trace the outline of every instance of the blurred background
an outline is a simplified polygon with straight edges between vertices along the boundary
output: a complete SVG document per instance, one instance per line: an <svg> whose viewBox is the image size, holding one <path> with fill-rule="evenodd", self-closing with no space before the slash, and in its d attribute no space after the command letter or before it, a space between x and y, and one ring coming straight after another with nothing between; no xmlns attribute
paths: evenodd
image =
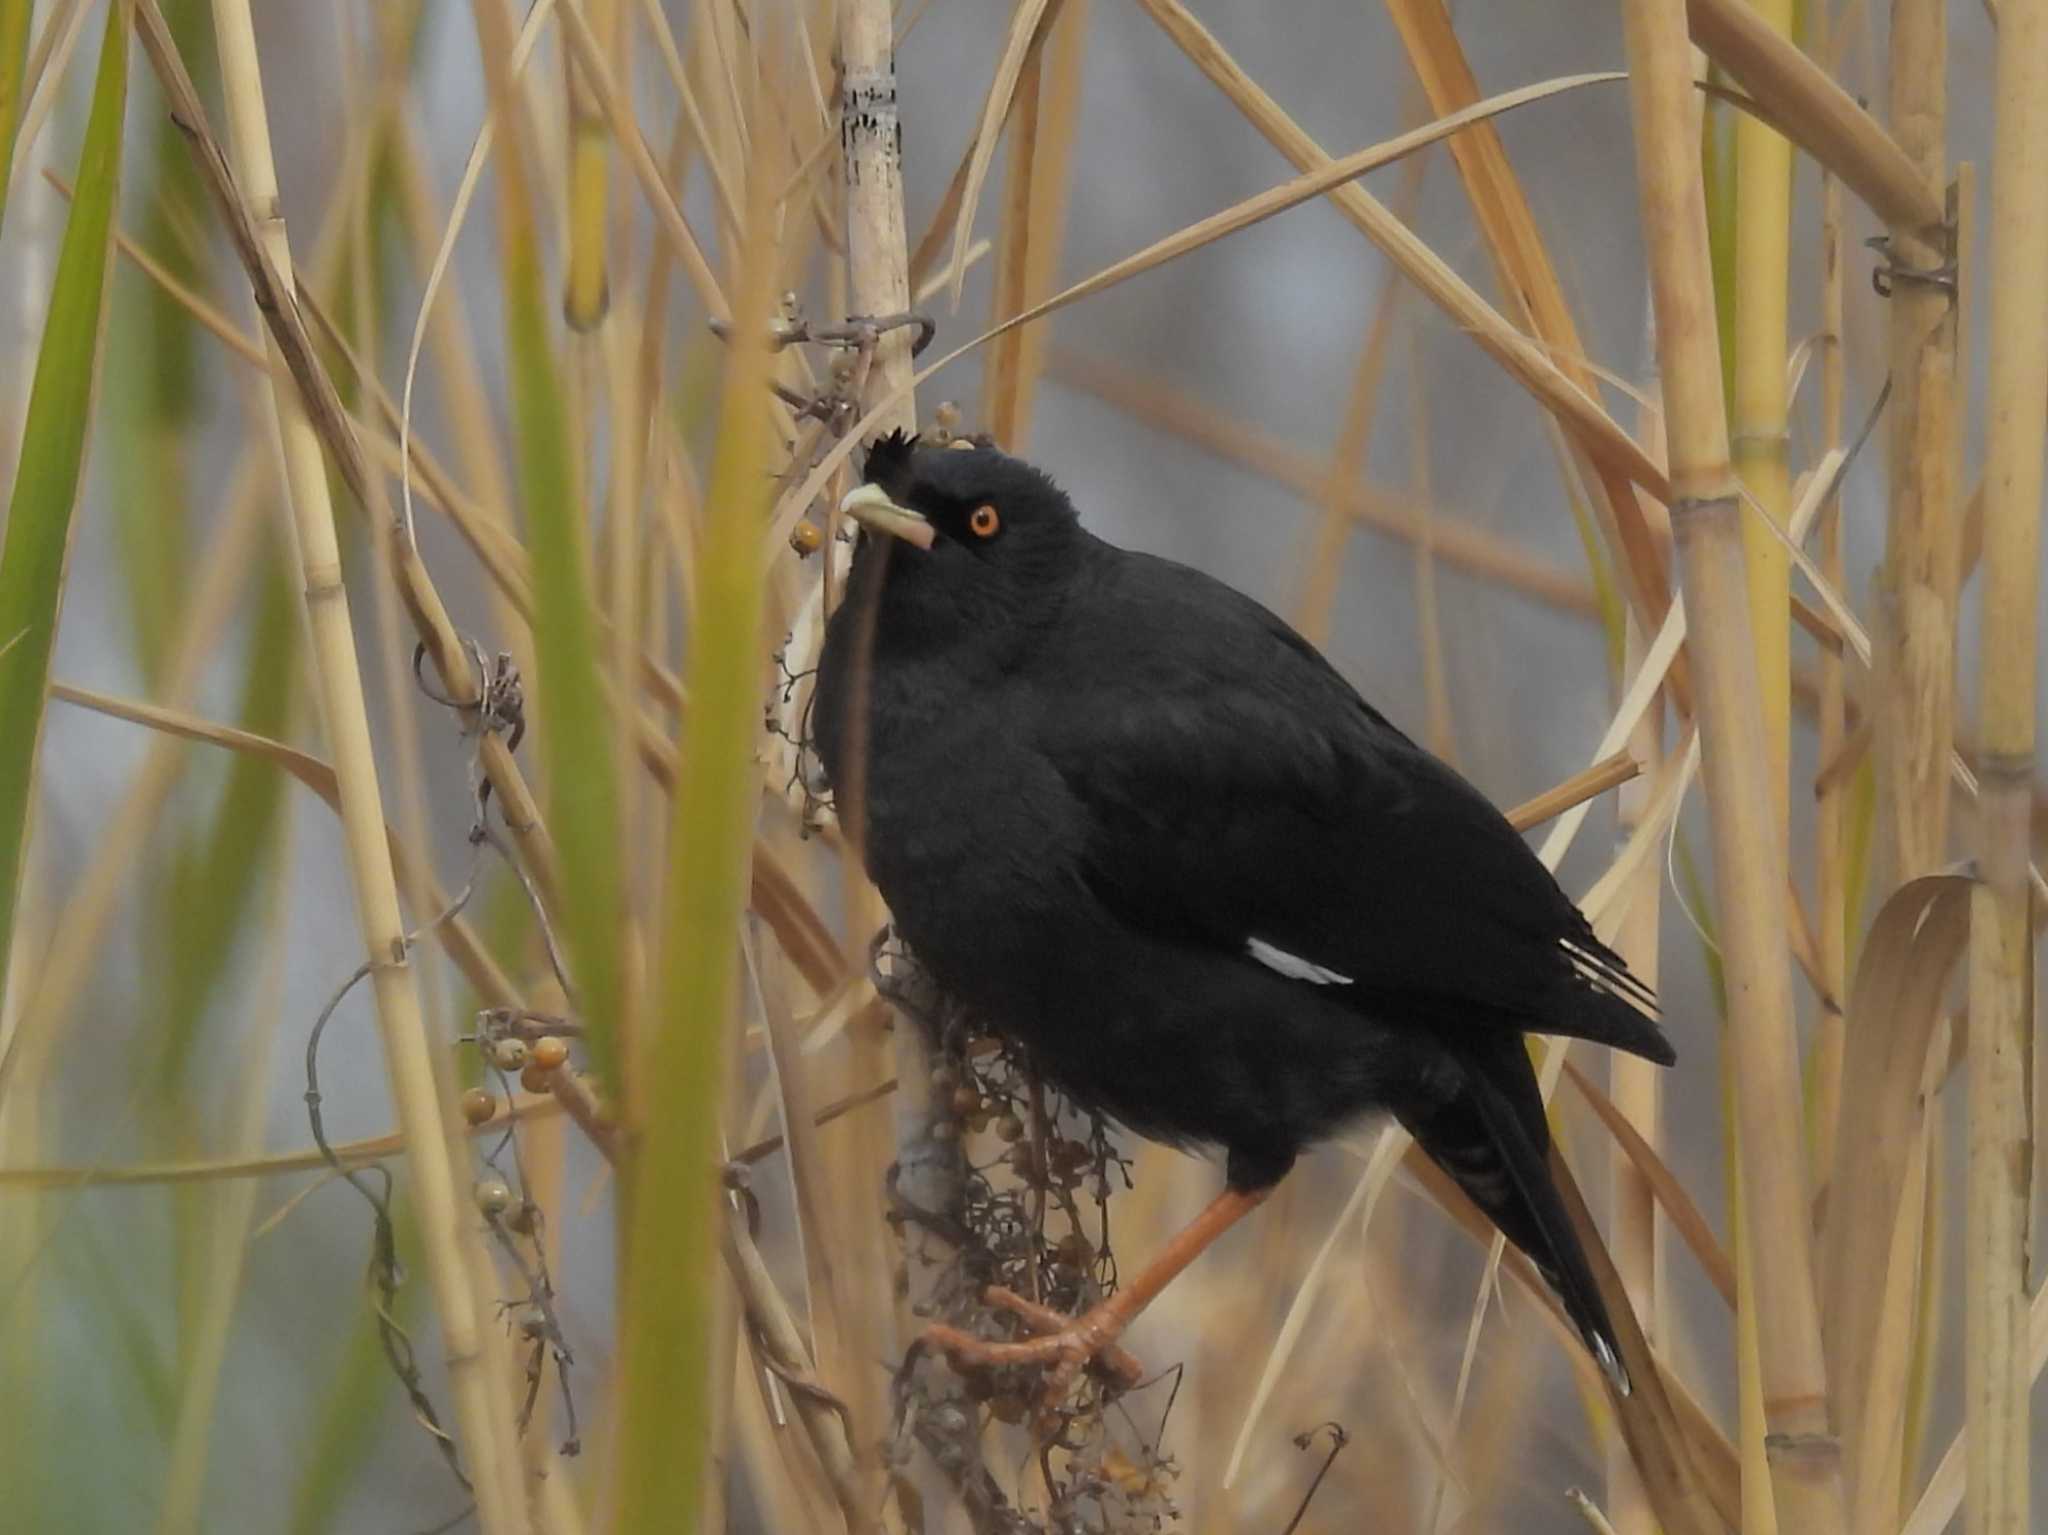
<svg viewBox="0 0 2048 1535"><path fill-rule="evenodd" d="M258 338L248 286L141 49L129 61L114 264L0 1020L0 1530L418 1531L463 1514L467 1497L423 1431L381 1344L369 1204L309 1155L309 1032L362 957L345 840L335 813L277 755L191 739L86 704L143 701L325 756L263 377L197 311ZM1570 778L1592 761L1617 699L1621 632L1609 562L1549 417L1326 200L1198 249L1035 325L1007 446L1048 468L1092 528L1226 578L1298 623L1382 710L1508 808ZM1189 1529L1283 1531L1329 1452L1293 1437L1334 1421L1349 1431L1300 1529L1577 1531L1606 1497L1613 1423L1537 1303L1517 1288L1483 1301L1488 1255L1403 1174L1360 1216L1369 1129L1310 1160L1144 1320L1131 1342L1149 1365L1186 1364L1162 1438L1169 1386L1141 1392L1111 1430ZM321 351L370 437L396 441L360 366L395 406L435 252L491 99L476 7L398 1L255 7L255 43L300 280L350 345ZM673 269L664 306L648 303L661 223L614 151L604 251L611 312L593 335L557 316L569 260L573 119L559 30L543 26L517 89L567 478L585 501L599 612L614 613L621 421L654 421L639 510L643 640L671 669L690 665L685 586L718 451L723 348ZM1295 174L1140 5L1067 0L1034 66L1033 300ZM475 742L415 683L412 629L371 525L338 489L342 546L386 811L410 872L443 892L542 1012L553 978L521 884L470 835ZM1626 83L1595 83L1513 110L1496 123L1575 321L1603 403L1624 428L1652 441L1656 379ZM532 358L509 327L506 185L500 159L479 180L455 241L413 389L412 436L495 529L481 547L544 553L521 510L533 493L530 420L513 380ZM11 484L87 132L104 5L42 0L26 33L42 62L0 227L0 484ZM592 1528L606 1528L604 1474L621 1354L617 1187L605 1159L558 1113L519 1131L520 1184L547 1212L545 1246L585 1453L550 1467ZM1387 7L1203 0L1190 6L1238 65L1333 156L1436 116ZM1655 860L1654 968L1679 1058L1649 1140L1725 1246L1730 1182L1704 814L1691 795ZM770 95L804 71L831 102L833 7L678 1L583 8L618 29L611 53L656 160L686 114L671 61L710 120L735 58L717 40L777 52ZM935 222L1011 36L1011 8L917 0L898 8L905 217L914 248ZM1959 1424L1961 1109L1935 1118L1904 1470L1909 1509ZM810 1029L813 1102L865 1087L888 1047L827 1025L860 1004L750 957L740 989L726 1154L777 1132L763 997ZM720 1300L723 1518L733 1530L790 1529L814 1516L788 1390L770 1385ZM1626 65L1618 6L1461 0L1449 10L1481 93ZM550 713L529 637L439 496L420 496L419 549L460 633L518 658L536 698L521 758L539 783ZM1738 1419L1732 1313L1687 1246L1661 1236L1659 1346L1707 1415L1731 1433ZM1787 423L1796 473L1830 446L1818 384L1823 329L1821 173L1795 156L1790 206L1788 347L1805 351ZM1496 266L1446 149L1379 170L1367 183L1447 264L1506 311ZM319 1055L321 1109L337 1145L397 1128L368 987L342 1001ZM827 234L785 281L814 323L832 324L837 138L803 90L757 119L785 138L786 173L814 176ZM863 953L831 837L804 839L765 733L760 831L848 955ZM1127 1266L1220 1183L1215 1164L1128 1141L1136 1189L1111 1199ZM1840 353L1851 437L1886 379L1887 307L1851 198ZM1984 7L1949 9L1950 155L1988 156L1995 29ZM447 1088L505 1086L461 1043L484 1004L473 978L431 942L416 952ZM1886 516L1883 433L1848 466L1839 502L1844 593L1866 617ZM403 1156L390 1156L401 1285L421 1389L448 1420L445 1373ZM1791 805L1794 882L1811 892L1819 646L1796 629ZM752 1167L759 1245L801 1318L807 1264L785 1162L772 1151ZM917 305L938 322L930 362L1008 314L990 248ZM658 789L624 769L620 885L651 914L663 890ZM708 168L687 146L674 186L713 269L738 287L747 248ZM891 1112L856 1109L821 1130L824 1155L877 1215ZM1882 103L1885 7L1832 5L1833 72L1851 94ZM1558 1129L1597 1211L1608 1207L1613 1142L1569 1086L1558 1090ZM164 4L216 128L225 131L207 7ZM1623 832L1607 793L1558 872L1584 892L1612 863ZM951 402L963 431L985 424L979 351L922 384L919 411ZM798 622L817 563L785 555L769 593L771 642ZM1006 147L993 157L973 228L1000 247L1012 194ZM1028 1444L992 1426L989 1466L1032 1507ZM1985 306L1965 304L1963 399L1981 394ZM1959 732L1976 697L1971 594L1960 607ZM848 1349L877 1393L900 1340L857 1338ZM484 1312L525 1369L527 1307ZM531 1437L565 1433L551 1362ZM639 1082L641 1113L669 1113L671 1084ZM395 454L371 456L380 496L396 499ZM1816 987L1798 983L1804 1039L1817 1029ZM1975 482L1977 411L1965 415L1962 461ZM641 696L665 738L679 728L660 696ZM1287 1352L1270 1391L1257 1388L1288 1322ZM619 390L651 357L658 392Z"/></svg>

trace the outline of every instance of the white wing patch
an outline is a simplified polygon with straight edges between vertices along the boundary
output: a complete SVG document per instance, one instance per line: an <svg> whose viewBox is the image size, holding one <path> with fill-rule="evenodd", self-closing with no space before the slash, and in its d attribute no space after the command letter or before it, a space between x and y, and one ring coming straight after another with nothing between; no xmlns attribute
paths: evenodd
<svg viewBox="0 0 2048 1535"><path fill-rule="evenodd" d="M1285 977L1318 985L1350 985L1354 983L1352 978L1281 949L1256 937L1247 939L1247 950L1251 957Z"/></svg>

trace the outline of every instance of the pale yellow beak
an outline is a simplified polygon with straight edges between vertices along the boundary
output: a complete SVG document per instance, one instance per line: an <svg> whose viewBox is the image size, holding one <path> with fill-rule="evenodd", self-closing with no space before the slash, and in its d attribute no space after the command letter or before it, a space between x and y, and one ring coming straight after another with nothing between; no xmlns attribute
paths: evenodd
<svg viewBox="0 0 2048 1535"><path fill-rule="evenodd" d="M899 539L923 550L929 550L935 541L935 528L921 514L895 504L877 484L864 484L848 494L839 505L841 513L852 518L867 529Z"/></svg>

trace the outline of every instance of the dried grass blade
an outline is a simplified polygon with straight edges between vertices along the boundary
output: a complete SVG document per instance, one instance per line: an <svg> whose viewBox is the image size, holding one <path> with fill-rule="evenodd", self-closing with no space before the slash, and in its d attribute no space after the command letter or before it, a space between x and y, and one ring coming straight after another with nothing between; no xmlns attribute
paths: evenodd
<svg viewBox="0 0 2048 1535"><path fill-rule="evenodd" d="M1380 1197L1412 1143L1412 1137L1391 1121L1380 1129L1359 1178L1308 1267L1278 1331L1258 1381L1248 1401L1221 1482L1226 1489L1235 1483L1255 1427L1291 1360L1313 1304L1320 1295L1329 1262L1341 1234L1357 1219L1362 1237Z"/></svg>
<svg viewBox="0 0 2048 1535"><path fill-rule="evenodd" d="M1623 1353L1637 1387L1630 1397L1618 1399L1632 1450L1640 1438L1646 1449L1636 1455L1665 1529L1677 1535L1719 1535L1723 1523L1731 1528L1738 1522L1731 1494L1736 1483L1733 1447L1647 1349L1594 1227L1565 1164L1553 1151L1552 1167L1622 1337ZM1432 1201L1479 1243L1489 1246L1497 1234L1489 1220L1432 1160L1411 1144L1402 1167ZM1505 1249L1500 1263L1559 1337L1575 1367L1590 1379L1598 1374L1556 1298L1523 1253Z"/></svg>
<svg viewBox="0 0 2048 1535"><path fill-rule="evenodd" d="M1687 16L1692 40L1766 108L1774 124L1829 169L1886 221L1917 227L1940 224L1944 215L1942 198L1893 139L1811 58L1757 17L1745 0L1687 0Z"/></svg>
<svg viewBox="0 0 2048 1535"><path fill-rule="evenodd" d="M720 321L731 318L726 298L695 235L670 189L619 85L605 61L602 48L576 0L560 0L557 7L565 41L584 72L661 232L708 312Z"/></svg>
<svg viewBox="0 0 2048 1535"><path fill-rule="evenodd" d="M1194 446L1282 487L1307 504L1324 500L1375 533L1413 543L1426 516L1434 557L1470 576L1496 584L1536 602L1578 615L1598 612L1595 590L1578 574L1526 554L1518 546L1464 518L1409 504L1401 494L1355 483L1333 488L1327 461L1205 403L1169 379L1090 353L1055 345L1049 349L1051 375L1067 386L1094 395L1143 425L1185 439ZM1317 610L1304 599L1300 628L1310 634Z"/></svg>
<svg viewBox="0 0 2048 1535"><path fill-rule="evenodd" d="M1597 398L1596 378L1536 219L1497 132L1487 124L1451 141L1450 148L1515 315L1546 348L1563 375L1590 397ZM1564 467L1568 486L1583 483L1597 520L1622 565L1635 611L1646 632L1661 623L1672 594L1664 551L1627 479L1588 455L1583 472L1568 460ZM1441 114L1479 99L1479 85L1442 0L1388 0L1388 7L1434 110Z"/></svg>
<svg viewBox="0 0 2048 1535"><path fill-rule="evenodd" d="M1563 1069L1612 1138L1647 1181L1669 1220L1727 1305L1735 1306L1736 1286L1733 1262L1684 1185L1603 1090L1568 1060Z"/></svg>
<svg viewBox="0 0 2048 1535"><path fill-rule="evenodd" d="M1336 195L1336 206L1422 291L1561 421L1592 458L1665 500L1669 491L1663 473L1592 397L1562 374L1545 349L1508 322L1410 230L1360 187ZM1179 0L1139 0L1151 16L1190 59L1291 162L1304 169L1326 163L1327 155L1239 66Z"/></svg>
<svg viewBox="0 0 2048 1535"><path fill-rule="evenodd" d="M995 326L925 367L908 383L881 397L783 501L763 543L764 560L783 554L790 529L874 427L900 408L918 383L1009 330L1026 325L1166 263L1289 210L1476 123L1570 91L1626 78L1611 71L1548 80L1491 97L1475 106L1343 157L1227 208L1154 243ZM1553 402L1584 430L1603 438L1602 452L1629 461L1637 482L1661 494L1663 474L1600 408L1559 376L1557 385L1578 400ZM1495 337L1549 376L1556 372L1542 353L1487 308ZM1452 281L1462 283L1418 240L1407 234L1415 249Z"/></svg>
<svg viewBox="0 0 2048 1535"><path fill-rule="evenodd" d="M332 765L283 742L163 706L119 698L54 680L49 687L49 697L165 733L267 760L298 780L338 813L340 809L340 785ZM440 925L437 932L447 953L481 997L492 1005L515 1005L517 992L466 919L459 915ZM418 883L420 865L388 826L386 833L392 863L403 889L432 889Z"/></svg>
<svg viewBox="0 0 2048 1535"><path fill-rule="evenodd" d="M1025 72L1027 57L1035 58L1058 7L1054 0L1018 0L987 96L968 160L955 222L947 280L953 307L959 304L975 213L1005 122L1017 97L1019 82Z"/></svg>

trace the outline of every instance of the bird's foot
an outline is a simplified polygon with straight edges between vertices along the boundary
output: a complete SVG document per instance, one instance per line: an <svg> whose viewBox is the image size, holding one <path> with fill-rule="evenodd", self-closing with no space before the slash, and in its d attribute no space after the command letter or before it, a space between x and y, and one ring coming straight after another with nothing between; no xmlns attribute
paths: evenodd
<svg viewBox="0 0 2048 1535"><path fill-rule="evenodd" d="M1046 1373L1040 1400L1041 1416L1050 1419L1083 1369L1092 1368L1114 1385L1127 1390L1143 1382L1144 1366L1117 1342L1129 1319L1112 1298L1078 1317L1070 1317L1001 1286L992 1286L983 1294L986 1305L1015 1314L1034 1336L1015 1342L990 1342L943 1323L930 1324L923 1335L926 1346L943 1353L958 1372L1016 1366L1040 1366Z"/></svg>

